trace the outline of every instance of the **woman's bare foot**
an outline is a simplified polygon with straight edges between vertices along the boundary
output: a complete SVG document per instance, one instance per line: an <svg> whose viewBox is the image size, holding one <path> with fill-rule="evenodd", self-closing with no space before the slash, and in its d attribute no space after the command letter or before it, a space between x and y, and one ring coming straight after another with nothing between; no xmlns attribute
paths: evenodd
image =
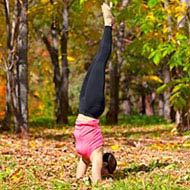
<svg viewBox="0 0 190 190"><path fill-rule="evenodd" d="M101 5L103 15L104 21L105 26L112 26L113 18L111 11L111 6L109 6L105 3L103 3L102 6Z"/></svg>

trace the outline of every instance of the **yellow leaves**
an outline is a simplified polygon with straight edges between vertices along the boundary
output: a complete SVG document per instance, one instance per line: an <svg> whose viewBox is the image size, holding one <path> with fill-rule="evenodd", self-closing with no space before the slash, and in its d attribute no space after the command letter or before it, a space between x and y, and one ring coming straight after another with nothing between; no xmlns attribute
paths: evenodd
<svg viewBox="0 0 190 190"><path fill-rule="evenodd" d="M60 173L59 171L59 177L62 178L64 177L62 170Z"/></svg>
<svg viewBox="0 0 190 190"><path fill-rule="evenodd" d="M117 166L121 167L125 167L129 164L127 162L119 161L117 161Z"/></svg>
<svg viewBox="0 0 190 190"><path fill-rule="evenodd" d="M179 143L171 142L173 143L169 142L168 142L166 146L167 147L170 149L174 149L179 147L181 145Z"/></svg>
<svg viewBox="0 0 190 190"><path fill-rule="evenodd" d="M161 80L158 76L154 75L150 75L146 76L143 76L142 80L145 81L150 81L151 80L159 83L163 83L162 78Z"/></svg>
<svg viewBox="0 0 190 190"><path fill-rule="evenodd" d="M173 159L173 157L171 156L163 156L162 159L162 161L169 161Z"/></svg>
<svg viewBox="0 0 190 190"><path fill-rule="evenodd" d="M81 5L87 0L80 0L80 5Z"/></svg>
<svg viewBox="0 0 190 190"><path fill-rule="evenodd" d="M186 148L190 148L190 135L189 137L188 135L184 137L182 146Z"/></svg>
<svg viewBox="0 0 190 190"><path fill-rule="evenodd" d="M163 34L167 34L169 31L169 26L167 25L163 25L163 26L162 30Z"/></svg>
<svg viewBox="0 0 190 190"><path fill-rule="evenodd" d="M33 94L34 96L39 97L40 95L38 91L35 91Z"/></svg>
<svg viewBox="0 0 190 190"><path fill-rule="evenodd" d="M175 8L175 12L177 13L180 13L184 15L186 14L187 8L186 2L181 3L178 7L177 5Z"/></svg>
<svg viewBox="0 0 190 190"><path fill-rule="evenodd" d="M74 62L75 60L75 58L71 56L68 56L67 58L69 62Z"/></svg>
<svg viewBox="0 0 190 190"><path fill-rule="evenodd" d="M150 147L151 149L164 150L171 150L180 148L181 144L177 142L157 142L153 144L152 143Z"/></svg>
<svg viewBox="0 0 190 190"><path fill-rule="evenodd" d="M167 5L169 5L167 9L166 10L167 14L171 16L172 15L176 16L174 17L177 18L178 21L181 20L182 17L186 15L187 11L187 6L186 2L182 2L174 0L172 1Z"/></svg>
<svg viewBox="0 0 190 190"><path fill-rule="evenodd" d="M34 141L30 141L29 144L30 147L32 148L36 148L36 143Z"/></svg>
<svg viewBox="0 0 190 190"><path fill-rule="evenodd" d="M55 148L61 148L66 146L65 143L56 143L55 146Z"/></svg>
<svg viewBox="0 0 190 190"><path fill-rule="evenodd" d="M184 16L185 15L180 14L182 13L178 13L176 14L177 20L178 22L182 20Z"/></svg>
<svg viewBox="0 0 190 190"><path fill-rule="evenodd" d="M171 134L174 135L178 135L178 132L176 127L175 127L171 130Z"/></svg>
<svg viewBox="0 0 190 190"><path fill-rule="evenodd" d="M164 144L160 142L157 142L151 145L151 149L164 149L165 147L165 145Z"/></svg>
<svg viewBox="0 0 190 190"><path fill-rule="evenodd" d="M17 168L16 170L11 173L8 177L15 183L17 183L21 181L24 177L23 173L21 169L22 168Z"/></svg>
<svg viewBox="0 0 190 190"><path fill-rule="evenodd" d="M112 150L118 150L119 149L119 145L118 144L114 144L116 145L111 146Z"/></svg>
<svg viewBox="0 0 190 190"><path fill-rule="evenodd" d="M76 59L75 58L71 56L67 56L68 61L70 62L74 62ZM62 60L62 56L60 54L58 59L59 59L60 62Z"/></svg>
<svg viewBox="0 0 190 190"><path fill-rule="evenodd" d="M156 17L155 17L153 12L151 12L147 15L147 19L153 22L156 21Z"/></svg>
<svg viewBox="0 0 190 190"><path fill-rule="evenodd" d="M46 4L50 2L49 0L41 0L42 5L43 4Z"/></svg>
<svg viewBox="0 0 190 190"><path fill-rule="evenodd" d="M186 148L190 148L190 142L185 142L185 144L184 142L182 146Z"/></svg>

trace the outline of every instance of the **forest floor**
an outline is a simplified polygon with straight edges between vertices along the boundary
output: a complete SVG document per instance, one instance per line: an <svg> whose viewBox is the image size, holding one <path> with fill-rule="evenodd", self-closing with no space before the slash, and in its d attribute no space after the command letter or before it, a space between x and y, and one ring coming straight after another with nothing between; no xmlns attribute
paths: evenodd
<svg viewBox="0 0 190 190"><path fill-rule="evenodd" d="M0 190L30 190L34 189L38 190L45 189L65 189L69 190L76 189L86 190L93 189L130 189L136 190L145 189L149 190L172 189L190 189L190 137L188 134L181 136L176 136L172 130L173 126L170 124L159 125L134 127L120 126L102 126L105 144L105 152L112 152L116 157L118 164L117 168L113 176L106 180L104 185L91 186L89 178L85 178L79 181L75 180L75 173L78 159L74 149L73 127L69 127L46 129L42 127L32 128L32 137L24 138L20 138L18 135L7 133L0 134ZM87 176L90 177L90 167Z"/></svg>

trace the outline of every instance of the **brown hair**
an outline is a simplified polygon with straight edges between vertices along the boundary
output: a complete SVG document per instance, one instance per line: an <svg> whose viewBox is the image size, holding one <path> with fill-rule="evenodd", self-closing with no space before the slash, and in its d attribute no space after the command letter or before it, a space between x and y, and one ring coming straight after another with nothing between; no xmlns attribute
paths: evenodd
<svg viewBox="0 0 190 190"><path fill-rule="evenodd" d="M109 173L112 174L113 174L116 168L117 164L117 162L113 154L111 153L104 153L103 156L103 162L106 162L107 164L106 168L107 168Z"/></svg>

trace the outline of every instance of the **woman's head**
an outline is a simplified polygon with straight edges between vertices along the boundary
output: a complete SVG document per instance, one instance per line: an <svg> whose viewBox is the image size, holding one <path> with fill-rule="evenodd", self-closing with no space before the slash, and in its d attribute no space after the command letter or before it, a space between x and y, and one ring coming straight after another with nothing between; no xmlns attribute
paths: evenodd
<svg viewBox="0 0 190 190"><path fill-rule="evenodd" d="M113 154L111 153L104 153L103 156L103 164L102 171L102 175L106 175L113 174L116 168L117 164L117 162Z"/></svg>

